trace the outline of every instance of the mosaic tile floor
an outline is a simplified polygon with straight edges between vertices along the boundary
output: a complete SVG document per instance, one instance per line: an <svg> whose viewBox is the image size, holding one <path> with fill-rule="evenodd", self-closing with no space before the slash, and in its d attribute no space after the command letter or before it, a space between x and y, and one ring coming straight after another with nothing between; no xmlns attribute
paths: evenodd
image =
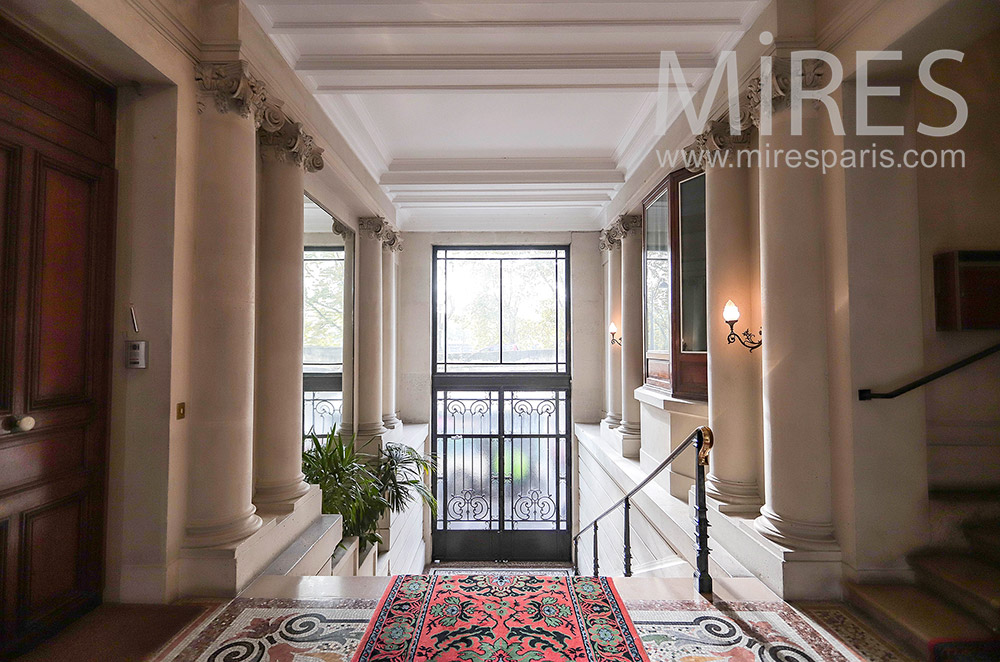
<svg viewBox="0 0 1000 662"><path fill-rule="evenodd" d="M714 605L702 600L677 601L633 601L626 604L652 662L857 662L864 659L846 645L816 627L798 611L782 602L718 602ZM238 598L224 608L204 627L188 635L157 659L167 662L349 662L377 605L374 600L336 598L317 600Z"/></svg>

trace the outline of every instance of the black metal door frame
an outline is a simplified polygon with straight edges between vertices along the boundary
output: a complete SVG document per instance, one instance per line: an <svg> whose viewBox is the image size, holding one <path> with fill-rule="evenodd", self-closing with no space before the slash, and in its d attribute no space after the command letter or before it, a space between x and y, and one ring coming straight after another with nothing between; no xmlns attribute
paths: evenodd
<svg viewBox="0 0 1000 662"><path fill-rule="evenodd" d="M566 561L572 560L572 476L570 344L570 267L568 246L434 246L432 269L432 399L432 447L438 455L439 469L432 474L432 484L439 498L438 514L432 523L432 557L437 560L474 561ZM535 249L564 251L565 311L564 315L565 361L558 372L485 372L451 373L438 371L438 255L440 250L516 250ZM513 513L506 513L508 503L514 504L507 491L513 487L513 458L508 472L506 446L518 439L537 439L540 456L542 439L549 439L556 447L553 529L516 529ZM496 517L490 512L489 527L470 530L449 528L448 456L447 444L458 439L479 440L481 453L483 442L491 443L490 462L492 466L494 447L499 475L487 476L492 491L486 508L493 508L492 499L496 499ZM496 430L477 434L449 434L438 419L440 397L456 391L484 393L495 402ZM561 420L556 419L558 426L554 434L517 434L506 428L508 396L513 393L552 392L556 408L563 403Z"/></svg>

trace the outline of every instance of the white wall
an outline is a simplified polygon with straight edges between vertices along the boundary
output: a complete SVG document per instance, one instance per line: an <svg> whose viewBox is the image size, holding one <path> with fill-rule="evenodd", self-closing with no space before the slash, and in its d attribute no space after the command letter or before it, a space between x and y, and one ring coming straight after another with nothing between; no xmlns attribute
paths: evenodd
<svg viewBox="0 0 1000 662"><path fill-rule="evenodd" d="M397 327L398 339L398 382L397 405L405 423L430 422L431 402L432 248L436 245L508 245L514 247L525 244L570 246L572 414L575 421L597 422L603 413L604 351L603 274L597 232L551 233L404 233L404 250L400 253Z"/></svg>

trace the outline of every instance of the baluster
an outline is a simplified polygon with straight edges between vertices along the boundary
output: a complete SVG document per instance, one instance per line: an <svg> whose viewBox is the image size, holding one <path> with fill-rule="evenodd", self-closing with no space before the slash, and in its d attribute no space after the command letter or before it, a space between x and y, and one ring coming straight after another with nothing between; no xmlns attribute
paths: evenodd
<svg viewBox="0 0 1000 662"><path fill-rule="evenodd" d="M593 573L594 577L598 577L599 569L599 556L598 533L598 524L595 520L594 525L593 556L594 557L593 564Z"/></svg>
<svg viewBox="0 0 1000 662"><path fill-rule="evenodd" d="M696 587L699 593L710 599L713 590L712 579L709 573L709 559L708 530L705 478L705 470L708 462L707 455L702 456L702 449L705 442L703 430L698 430L695 442L696 455L695 512L696 539L695 546L697 557L696 570L694 574L696 581Z"/></svg>
<svg viewBox="0 0 1000 662"><path fill-rule="evenodd" d="M629 578L632 574L632 558L630 536L630 509L631 507L630 500L627 496L624 501L624 575Z"/></svg>

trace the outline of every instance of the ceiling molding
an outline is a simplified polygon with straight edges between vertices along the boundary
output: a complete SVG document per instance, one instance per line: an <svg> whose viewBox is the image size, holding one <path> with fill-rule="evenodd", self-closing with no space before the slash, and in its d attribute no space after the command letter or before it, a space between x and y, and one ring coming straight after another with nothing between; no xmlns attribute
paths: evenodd
<svg viewBox="0 0 1000 662"><path fill-rule="evenodd" d="M353 103L349 97L337 96L319 96L319 102L336 126L371 176L377 181L383 172L387 169L390 159L389 153L367 111L359 112L359 104Z"/></svg>
<svg viewBox="0 0 1000 662"><path fill-rule="evenodd" d="M885 0L853 0L846 3L842 10L831 20L822 26L817 35L817 45L824 50L833 50L839 43L845 39L875 11Z"/></svg>

